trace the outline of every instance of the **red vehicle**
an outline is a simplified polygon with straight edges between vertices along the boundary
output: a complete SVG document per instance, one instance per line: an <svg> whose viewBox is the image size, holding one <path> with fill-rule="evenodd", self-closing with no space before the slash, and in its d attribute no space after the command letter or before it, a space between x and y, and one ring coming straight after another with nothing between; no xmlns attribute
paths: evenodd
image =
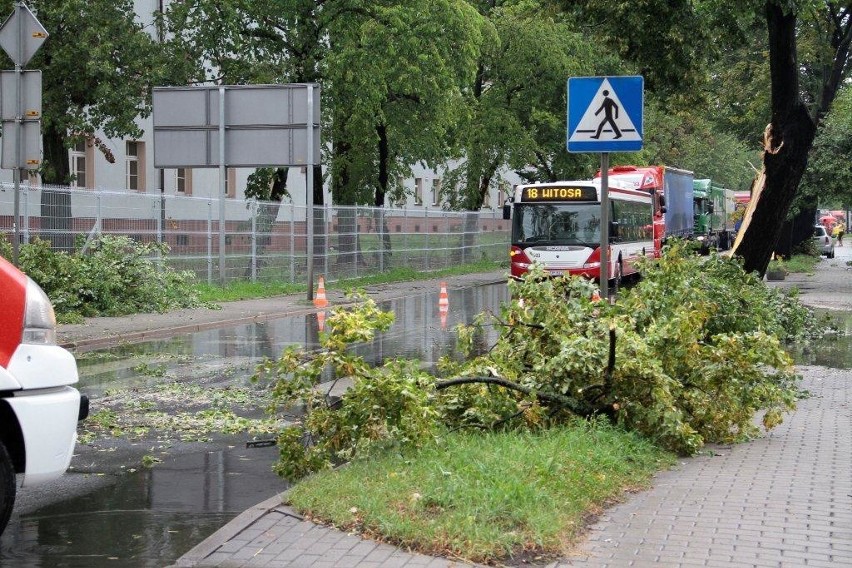
<svg viewBox="0 0 852 568"><path fill-rule="evenodd" d="M609 183L646 192L652 195L655 203L654 232L654 248L657 257L665 240L670 237L690 238L694 237L694 176L692 172L667 166L636 166L628 165L612 167L608 171ZM595 178L601 177L599 171Z"/></svg>
<svg viewBox="0 0 852 568"><path fill-rule="evenodd" d="M56 322L51 302L38 285L5 259L0 256L0 296L2 303L0 314L0 533L5 528L13 509L17 486L15 474L22 474L22 487L34 486L54 479L62 475L69 465L75 445L77 422L88 415L88 399L71 386L78 381L76 362L72 354L56 344Z"/></svg>
<svg viewBox="0 0 852 568"><path fill-rule="evenodd" d="M600 280L600 239L601 209L599 180L531 184L516 186L513 199L504 207L504 218L512 220L510 259L512 277L518 278L525 274L533 263L539 263L551 275L579 275L596 280ZM653 235L655 200L650 193L620 186L616 182L609 184L610 223L609 276L616 286L621 279L637 273L635 262L640 257L654 254L656 250Z"/></svg>

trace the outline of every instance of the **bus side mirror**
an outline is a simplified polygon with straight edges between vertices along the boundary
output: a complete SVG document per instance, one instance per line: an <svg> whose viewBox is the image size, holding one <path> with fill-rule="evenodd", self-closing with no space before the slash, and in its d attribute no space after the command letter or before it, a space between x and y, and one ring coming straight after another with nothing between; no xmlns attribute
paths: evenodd
<svg viewBox="0 0 852 568"><path fill-rule="evenodd" d="M508 220L511 219L511 204L507 203L506 202L503 206L503 213L502 215L504 220Z"/></svg>

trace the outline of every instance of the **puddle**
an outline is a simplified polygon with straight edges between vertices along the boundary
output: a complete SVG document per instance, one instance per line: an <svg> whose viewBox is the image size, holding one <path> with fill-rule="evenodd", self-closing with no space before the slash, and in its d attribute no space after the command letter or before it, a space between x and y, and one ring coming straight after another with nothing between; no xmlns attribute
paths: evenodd
<svg viewBox="0 0 852 568"><path fill-rule="evenodd" d="M272 473L271 466L277 456L276 447L251 449L236 448L181 455L156 465L117 477L115 483L88 494L50 505L13 519L0 540L0 566L93 567L109 566L160 567L169 565L244 510L286 489L286 482Z"/></svg>
<svg viewBox="0 0 852 568"><path fill-rule="evenodd" d="M807 344L791 345L788 349L797 365L813 365L839 369L852 369L852 312L847 312L820 310L815 310L819 314L829 314L838 326L840 331L838 335L828 334L822 339L813 340Z"/></svg>

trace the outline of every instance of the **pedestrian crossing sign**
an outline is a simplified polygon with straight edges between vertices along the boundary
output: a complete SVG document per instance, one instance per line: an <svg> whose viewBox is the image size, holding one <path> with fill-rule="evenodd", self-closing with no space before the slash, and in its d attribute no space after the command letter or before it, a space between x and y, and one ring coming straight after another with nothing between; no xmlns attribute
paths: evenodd
<svg viewBox="0 0 852 568"><path fill-rule="evenodd" d="M616 152L641 150L643 146L643 78L639 76L619 76L617 77L573 77L568 79L567 116L567 151L572 152Z"/></svg>

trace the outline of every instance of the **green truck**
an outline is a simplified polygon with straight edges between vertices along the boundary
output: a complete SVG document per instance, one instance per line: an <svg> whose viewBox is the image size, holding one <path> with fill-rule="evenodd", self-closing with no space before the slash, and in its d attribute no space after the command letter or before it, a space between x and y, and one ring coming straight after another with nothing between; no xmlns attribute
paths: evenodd
<svg viewBox="0 0 852 568"><path fill-rule="evenodd" d="M695 179L693 185L694 237L702 243L702 247L705 251L714 250L727 250L733 243L734 229L731 217L735 207L734 191L712 183L710 179Z"/></svg>

